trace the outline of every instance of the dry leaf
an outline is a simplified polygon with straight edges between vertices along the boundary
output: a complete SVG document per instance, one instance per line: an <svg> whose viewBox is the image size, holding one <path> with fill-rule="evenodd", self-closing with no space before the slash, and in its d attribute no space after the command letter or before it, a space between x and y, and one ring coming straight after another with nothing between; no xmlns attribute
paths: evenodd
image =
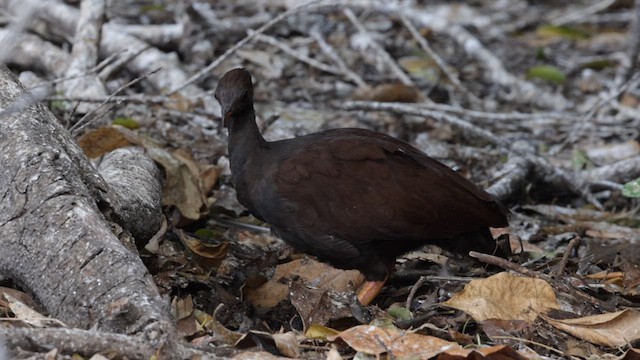
<svg viewBox="0 0 640 360"><path fill-rule="evenodd" d="M276 267L275 273L271 280L254 289L245 289L244 296L250 303L257 307L269 309L274 307L279 303L287 298L289 293L289 288L285 279L290 278L298 278L302 282L317 288L328 289L338 292L345 292L349 290L349 282L353 283L356 288L362 284L364 279L360 272L353 270L346 271L333 268L329 265L317 261L310 258L304 258L281 264Z"/></svg>
<svg viewBox="0 0 640 360"><path fill-rule="evenodd" d="M309 338L318 339L326 339L327 337L339 335L340 331L333 329L329 327L317 324L313 324L308 327L305 333L305 337Z"/></svg>
<svg viewBox="0 0 640 360"><path fill-rule="evenodd" d="M293 332L287 332L285 333L274 334L273 337L276 346L279 351L284 355L291 358L300 358L300 350L298 340Z"/></svg>
<svg viewBox="0 0 640 360"><path fill-rule="evenodd" d="M188 295L184 298L177 298L176 296L172 302L172 305L175 318L178 320L183 319L191 315L193 311L194 307L193 301L191 295Z"/></svg>
<svg viewBox="0 0 640 360"><path fill-rule="evenodd" d="M221 324L219 322L216 318L203 311L197 309L193 309L193 314L195 318L202 326L216 335L215 337L218 341L231 346L236 345L244 336L244 334L238 333L228 329Z"/></svg>
<svg viewBox="0 0 640 360"><path fill-rule="evenodd" d="M160 147L151 140L121 126L111 126L97 129L86 134L78 142L89 158L98 157L109 151L122 147L134 145L143 147L146 151L148 156L165 169L166 179L164 186L162 204L175 206L185 218L196 220L200 218L202 209L206 209L207 200L202 185L200 168L185 151L178 151L171 153Z"/></svg>
<svg viewBox="0 0 640 360"><path fill-rule="evenodd" d="M181 241L193 255L195 261L196 261L202 266L208 268L216 268L226 256L230 245L228 242L223 242L216 244L211 244L189 235L189 234L179 229L174 229Z"/></svg>
<svg viewBox="0 0 640 360"><path fill-rule="evenodd" d="M290 286L290 299L292 304L300 315L305 330L312 324L319 324L324 325L334 320L346 318L352 316L352 311L348 304L348 302L344 292L337 293L322 289L312 289L298 282L293 282Z"/></svg>
<svg viewBox="0 0 640 360"><path fill-rule="evenodd" d="M106 127L99 128L84 134L77 142L89 159L90 158L96 158L101 156L110 151L120 148L130 146L135 144L124 134L118 126Z"/></svg>
<svg viewBox="0 0 640 360"><path fill-rule="evenodd" d="M554 319L543 315L542 318L553 326L574 336L592 343L612 347L617 347L624 346L633 341L640 338L640 312L628 309L616 312L571 319Z"/></svg>
<svg viewBox="0 0 640 360"><path fill-rule="evenodd" d="M387 352L392 358L403 357L409 357L421 359L428 359L448 350L462 348L458 343L451 342L435 337L422 335L393 328L383 328L370 325L356 326L344 331L338 335L327 338L331 341L340 338L356 351L377 356Z"/></svg>
<svg viewBox="0 0 640 360"><path fill-rule="evenodd" d="M352 96L354 100L363 100L381 102L395 102L414 103L418 101L419 97L419 91L414 87L400 83L395 84L384 84L373 87L360 88L356 90Z"/></svg>
<svg viewBox="0 0 640 360"><path fill-rule="evenodd" d="M456 348L448 350L438 356L438 360L480 359L521 360L529 359L529 357L525 356L508 346L504 345L496 345L498 346L484 347L472 349L466 348Z"/></svg>
<svg viewBox="0 0 640 360"><path fill-rule="evenodd" d="M276 356L268 352L264 351L252 352L248 351L244 351L239 354L234 356L231 360L281 360L283 359L288 360L288 358Z"/></svg>
<svg viewBox="0 0 640 360"><path fill-rule="evenodd" d="M189 219L196 220L200 218L201 212L206 203L206 198L202 191L199 179L199 171L192 172L193 165L184 159L179 158L165 150L158 147L147 148L147 152L152 159L160 164L164 168L166 175L166 182L164 186L162 202L164 206L171 205L176 206L182 215Z"/></svg>
<svg viewBox="0 0 640 360"><path fill-rule="evenodd" d="M489 319L516 320L534 321L539 313L543 313L550 309L558 309L559 307L553 288L543 280L511 275L506 272L502 272L485 279L474 280L465 286L462 292L455 295L443 304L450 307L461 310L467 313L477 321L481 321Z"/></svg>
<svg viewBox="0 0 640 360"><path fill-rule="evenodd" d="M62 321L45 316L34 310L15 297L5 292L3 296L8 302L9 308L17 318L30 325L38 328L45 327L58 326L67 327Z"/></svg>

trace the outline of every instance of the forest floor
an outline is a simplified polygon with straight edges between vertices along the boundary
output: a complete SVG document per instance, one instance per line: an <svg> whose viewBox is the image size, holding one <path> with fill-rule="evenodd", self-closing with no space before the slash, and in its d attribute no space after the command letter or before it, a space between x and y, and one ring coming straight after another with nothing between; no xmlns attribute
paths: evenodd
<svg viewBox="0 0 640 360"><path fill-rule="evenodd" d="M640 214L640 74L637 63L640 40L640 7L629 1L475 1L465 2L379 1L328 2L262 1L164 1L109 1L104 22L138 40L99 54L100 65L91 71L104 83L104 94L68 92L69 73L50 61L57 58L68 68L69 37L45 22L29 31L41 49L31 54L26 41L15 43L12 53L1 58L74 135L89 157L99 157L126 136L155 155L167 178L164 193L166 228L139 252L164 298L171 303L179 334L189 343L263 351L255 358L286 357L309 359L544 358L638 358L640 333ZM212 95L218 80L228 69L246 67L254 77L257 120L266 140L284 139L331 128L356 127L380 131L408 142L476 182L503 202L510 210L510 229L498 229L494 235L508 234L515 257L505 260L479 255L479 262L432 247L399 257L394 274L371 307L357 306L351 296L363 279L357 271L336 270L288 247L238 203L230 179L226 129L221 126L219 106ZM0 297L0 314L18 317Z"/></svg>

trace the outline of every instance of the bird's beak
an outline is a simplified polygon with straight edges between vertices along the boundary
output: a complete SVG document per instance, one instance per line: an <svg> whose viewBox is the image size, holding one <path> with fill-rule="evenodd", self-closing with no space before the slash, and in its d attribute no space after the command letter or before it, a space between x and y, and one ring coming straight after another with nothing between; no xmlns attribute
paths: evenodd
<svg viewBox="0 0 640 360"><path fill-rule="evenodd" d="M231 113L224 108L221 109L222 121L223 127L228 127L228 120L231 115Z"/></svg>

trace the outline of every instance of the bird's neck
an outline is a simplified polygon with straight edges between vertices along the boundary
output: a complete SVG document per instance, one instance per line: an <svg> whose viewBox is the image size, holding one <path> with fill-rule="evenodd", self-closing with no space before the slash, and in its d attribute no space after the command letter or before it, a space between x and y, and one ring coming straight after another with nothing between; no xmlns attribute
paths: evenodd
<svg viewBox="0 0 640 360"><path fill-rule="evenodd" d="M251 157L259 154L267 148L268 142L263 138L258 129L255 119L255 113L254 108L238 116L228 119L229 129L229 148L230 165L234 178L244 171L244 167Z"/></svg>

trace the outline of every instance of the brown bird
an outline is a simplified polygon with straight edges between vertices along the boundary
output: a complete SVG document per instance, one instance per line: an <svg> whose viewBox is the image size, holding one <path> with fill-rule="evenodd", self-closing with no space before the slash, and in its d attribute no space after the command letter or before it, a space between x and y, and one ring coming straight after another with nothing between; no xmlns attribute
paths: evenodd
<svg viewBox="0 0 640 360"><path fill-rule="evenodd" d="M229 130L229 152L232 177L239 202L258 218L270 224L274 233L298 250L313 255L337 268L358 270L364 274L367 281L359 291L358 297L363 304L369 304L380 291L394 266L396 257L426 244L434 244L453 251L496 253L496 246L488 227L507 227L506 209L489 194L451 169L410 145L387 135L363 129L347 128L330 130L290 139L268 142L262 137L256 124L251 76L245 69L235 69L226 73L219 82L214 95L221 105L223 123Z"/></svg>

